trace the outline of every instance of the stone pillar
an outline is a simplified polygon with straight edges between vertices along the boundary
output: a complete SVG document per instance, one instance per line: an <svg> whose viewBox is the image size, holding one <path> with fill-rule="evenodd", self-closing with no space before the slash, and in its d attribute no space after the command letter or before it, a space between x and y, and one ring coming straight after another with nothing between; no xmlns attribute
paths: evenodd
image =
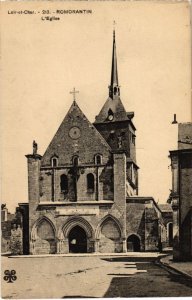
<svg viewBox="0 0 192 300"><path fill-rule="evenodd" d="M57 242L57 254L60 254L65 253L64 250L64 240L62 239L58 239Z"/></svg>
<svg viewBox="0 0 192 300"><path fill-rule="evenodd" d="M122 241L123 252L125 252L123 253L127 252L127 241L125 237Z"/></svg>
<svg viewBox="0 0 192 300"><path fill-rule="evenodd" d="M118 208L119 211L121 215L118 217L119 223L120 221L122 231L122 235L121 238L126 241L126 158L125 153L121 152L117 152L119 153L114 153L113 157L114 159L114 202ZM124 242L123 251L124 252L126 252L126 247Z"/></svg>
<svg viewBox="0 0 192 300"><path fill-rule="evenodd" d="M62 252L60 253L65 253L65 254L69 253L69 243L68 238L65 238L62 242Z"/></svg>
<svg viewBox="0 0 192 300"><path fill-rule="evenodd" d="M102 200L103 198L103 182L101 181L100 183L99 179L101 175L104 168L103 167L99 167L101 168L98 168L98 200Z"/></svg>
<svg viewBox="0 0 192 300"><path fill-rule="evenodd" d="M40 186L39 182L40 172L40 165L41 155L37 154L28 154L30 155L26 155L27 159L28 167L28 189L29 209L29 236L31 239L31 232L34 221L36 221L35 213L39 202L40 196ZM32 253L34 249L30 249L30 253ZM34 245L30 242L30 246Z"/></svg>
<svg viewBox="0 0 192 300"><path fill-rule="evenodd" d="M95 239L95 252L98 253L99 251L99 245L100 239Z"/></svg>
<svg viewBox="0 0 192 300"><path fill-rule="evenodd" d="M179 237L179 199L178 197L174 197L173 199L172 197L172 202L173 216L173 258L174 260L178 260L180 258L180 254Z"/></svg>
<svg viewBox="0 0 192 300"><path fill-rule="evenodd" d="M179 163L178 152L176 151L171 151L170 154L171 161L172 175L172 191L170 197L171 197L171 201L173 212L173 256L174 260L178 260L180 256L180 250L179 241L180 237L179 226Z"/></svg>
<svg viewBox="0 0 192 300"><path fill-rule="evenodd" d="M95 252L95 241L91 239L87 239L87 251L88 253L92 253Z"/></svg>
<svg viewBox="0 0 192 300"><path fill-rule="evenodd" d="M29 244L30 252L28 252L32 255L36 254L35 253L35 240L30 240L30 246Z"/></svg>

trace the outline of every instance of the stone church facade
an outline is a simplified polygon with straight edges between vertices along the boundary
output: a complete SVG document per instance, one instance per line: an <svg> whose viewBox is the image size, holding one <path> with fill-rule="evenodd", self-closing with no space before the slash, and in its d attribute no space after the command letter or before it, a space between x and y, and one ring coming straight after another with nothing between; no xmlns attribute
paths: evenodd
<svg viewBox="0 0 192 300"><path fill-rule="evenodd" d="M138 168L136 160L136 129L133 123L134 112L126 112L120 98L120 88L118 80L115 32L113 32L113 45L111 79L109 90L109 96L92 125L74 100L68 112L48 147L43 156L37 153L37 144L33 142L33 153L26 155L28 167L28 185L29 203L19 205L24 217L23 222L27 225L23 228L24 248L24 253L37 254L43 254L88 252L115 253L131 251L157 251L163 240L164 232L164 227L160 209L152 197L138 197Z"/></svg>

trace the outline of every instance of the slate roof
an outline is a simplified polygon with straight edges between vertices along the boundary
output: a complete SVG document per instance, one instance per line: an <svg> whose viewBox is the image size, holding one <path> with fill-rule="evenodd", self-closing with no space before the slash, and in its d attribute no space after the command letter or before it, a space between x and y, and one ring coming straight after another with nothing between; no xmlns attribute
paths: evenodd
<svg viewBox="0 0 192 300"><path fill-rule="evenodd" d="M49 166L50 164L51 157L56 156L59 158L59 164L62 165L71 164L71 159L74 154L78 155L81 162L86 163L92 163L94 160L94 155L98 153L103 155L104 161L109 155L111 149L107 142L97 130L94 125L90 123L79 107L75 101L74 101L56 133L44 154L41 161L41 166ZM71 138L70 133L71 128L78 128L80 133L80 137L75 139Z"/></svg>
<svg viewBox="0 0 192 300"><path fill-rule="evenodd" d="M114 117L112 121L109 121L112 122L129 120L125 109L119 96L117 96L113 98L113 99L109 97L102 108L98 115L97 115L94 123L98 123L109 122L108 117L110 109L111 110L113 114Z"/></svg>

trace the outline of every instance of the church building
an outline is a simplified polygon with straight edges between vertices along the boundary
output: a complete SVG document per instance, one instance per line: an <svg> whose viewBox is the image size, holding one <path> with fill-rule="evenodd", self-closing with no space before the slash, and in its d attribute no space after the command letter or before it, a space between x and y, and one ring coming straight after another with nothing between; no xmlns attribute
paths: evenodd
<svg viewBox="0 0 192 300"><path fill-rule="evenodd" d="M37 142L33 142L33 153L26 155L28 167L28 188L29 202L19 204L20 210L23 214L23 237L24 253L37 254L87 253L85 252L115 253L131 251L157 251L164 238L164 227L160 209L152 197L138 197L138 166L136 160L136 129L133 122L134 112L127 112L120 98L120 88L118 78L115 31L113 35L111 78L109 89L109 95L92 125L76 103L74 88L74 100L68 112L52 140L48 146L43 156L37 153Z"/></svg>

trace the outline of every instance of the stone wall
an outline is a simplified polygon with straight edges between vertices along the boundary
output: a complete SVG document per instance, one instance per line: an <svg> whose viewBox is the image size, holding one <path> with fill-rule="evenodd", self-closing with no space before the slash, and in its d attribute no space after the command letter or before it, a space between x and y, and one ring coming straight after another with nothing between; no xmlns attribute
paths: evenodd
<svg viewBox="0 0 192 300"><path fill-rule="evenodd" d="M130 198L127 201L126 213L127 223L127 228L126 233L127 239L130 235L134 235L133 234L139 237L140 239L141 247L141 251L144 251L145 249L145 203L139 202L141 203L135 201Z"/></svg>
<svg viewBox="0 0 192 300"><path fill-rule="evenodd" d="M12 229L11 230L10 246L11 252L14 255L18 255L23 254L23 235L22 230L20 226L21 225L18 225L14 224Z"/></svg>
<svg viewBox="0 0 192 300"><path fill-rule="evenodd" d="M181 254L180 256L182 260L192 260L192 233L191 218L192 196L192 151L191 149L191 153L186 153L184 152L180 154L180 221L180 248Z"/></svg>
<svg viewBox="0 0 192 300"><path fill-rule="evenodd" d="M113 169L112 165L102 166L95 166L97 165L87 166L79 165L78 170L79 174L77 180L77 201L103 200L113 200ZM70 202L75 200L74 185L74 179L71 173L72 166L67 168L63 167L55 168L51 168L47 170L40 169L40 202L55 201ZM91 173L94 177L94 189L89 190L87 186L87 175ZM61 190L61 177L63 174L66 175L68 182L68 188L65 192Z"/></svg>
<svg viewBox="0 0 192 300"><path fill-rule="evenodd" d="M12 227L11 221L4 221L2 222L1 223L1 253L11 252L9 251L11 251L10 247L11 231L11 225Z"/></svg>
<svg viewBox="0 0 192 300"><path fill-rule="evenodd" d="M127 228L126 232L127 240L131 236L138 237L140 244L140 251L159 251L159 243L160 235L158 222L159 218L157 214L155 206L153 203L153 201L146 197L128 197L127 200L126 214L127 224Z"/></svg>
<svg viewBox="0 0 192 300"><path fill-rule="evenodd" d="M50 207L42 205L42 208L37 209L34 217L35 221L33 223L30 235L30 254L55 253L69 253L69 234L74 227L79 226L85 231L87 238L87 252L122 252L123 246L123 229L118 219L120 212L115 208L113 203L109 204L97 204L93 205L91 204L81 205L77 203L73 205L66 206L66 208L52 205Z"/></svg>

